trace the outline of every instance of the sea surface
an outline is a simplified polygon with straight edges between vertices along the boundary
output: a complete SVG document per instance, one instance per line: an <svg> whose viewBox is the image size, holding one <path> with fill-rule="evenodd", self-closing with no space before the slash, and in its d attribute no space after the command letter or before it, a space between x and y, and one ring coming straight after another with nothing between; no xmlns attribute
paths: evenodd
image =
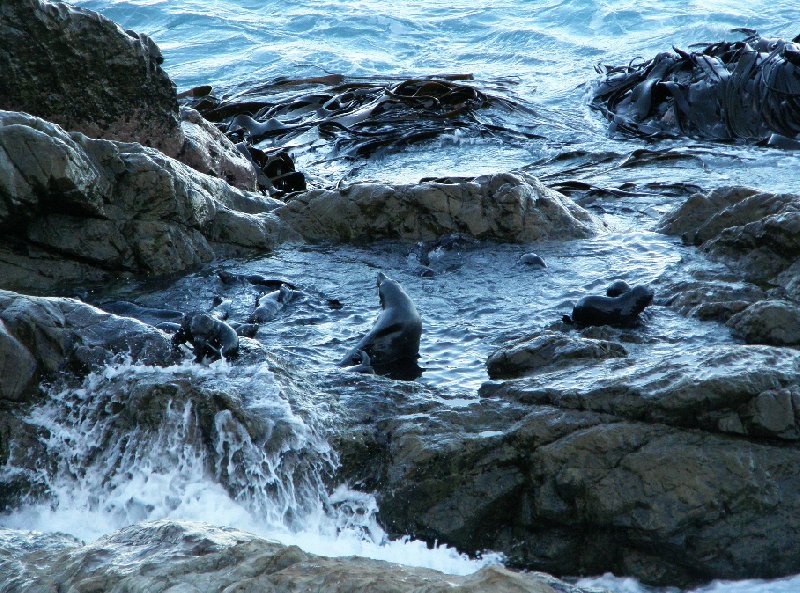
<svg viewBox="0 0 800 593"><path fill-rule="evenodd" d="M467 2L451 1L87 0L72 3L100 12L128 29L149 34L164 51L164 67L181 90L210 84L221 98L280 77L297 79L331 74L401 79L440 74L471 74L477 87L490 90L524 107L503 124L532 130L541 138L516 141L454 133L403 150L377 155L350 169L297 163L319 187L360 180L413 183L424 177L467 176L522 168L551 182L573 180L613 189L634 185L643 192L581 202L608 223L609 233L590 240L520 246L473 243L452 250L434 249L428 254L435 278L417 276L418 252L395 242L366 247L294 247L249 261L218 262L228 271L282 278L299 286L303 294L256 338L292 365L296 380L290 390L264 365L236 366L220 363L201 368L189 363L165 369L118 362L76 387L52 386L51 400L29 419L50 432L53 455L69 447L74 453L57 461L58 470L42 476L58 504L32 504L0 519L0 526L65 531L88 540L138 520L161 518L195 519L240 527L327 555L359 554L465 574L502 558L492 552L475 561L444 545L434 550L410 539L388 541L375 521L375 499L345 487L326 492L324 478L338 463L326 440L328 413L319 403L350 388L334 364L371 325L379 309L374 278L379 270L402 283L424 318L420 394L444 405L468 408L477 398L488 354L506 339L556 322L583 295L600 292L615 277L634 285L716 269L676 239L653 233L654 222L689 190L661 191L671 183L707 190L730 184L752 185L770 191L796 191L800 183L800 156L790 151L688 140L645 143L609 135L605 120L586 106L598 63L618 65L696 43L741 39L735 28L752 28L767 36L791 38L800 33L800 6L794 1L662 1L655 3L592 0ZM246 409L285 427L293 437L277 457L253 462L261 470L248 475L254 491L234 500L207 471L206 453L192 448L192 412L184 406L164 409L160 428L146 438L132 431L116 433L115 440L140 439L141 447L134 459L108 445L109 421L98 409L119 397L131 376L145 382L194 381L247 394ZM216 293L232 300L234 317L246 317L256 295L250 286L223 287L211 268L161 284L129 282L82 295L96 303L118 299L185 310L206 307ZM642 356L677 354L689 344L705 345L732 341L725 327L684 318L670 309L656 306L649 314ZM800 590L800 577L770 581L717 582L695 591L706 593L781 593ZM245 458L259 455L230 416L216 414L220 451L235 445ZM622 593L654 591L629 578L587 575L582 582ZM534 249L548 264L548 269L532 269L517 262L521 254ZM677 157L631 162L631 153L642 148ZM292 454L311 461L302 466L287 464ZM221 455L210 462L222 471L228 461ZM330 508L359 508L357 513L331 513ZM109 450L98 456L100 442Z"/></svg>

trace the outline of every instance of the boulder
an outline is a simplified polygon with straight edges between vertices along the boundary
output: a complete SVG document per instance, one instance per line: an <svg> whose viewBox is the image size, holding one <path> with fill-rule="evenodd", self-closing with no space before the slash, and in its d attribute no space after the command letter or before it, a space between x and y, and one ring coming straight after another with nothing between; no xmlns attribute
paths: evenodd
<svg viewBox="0 0 800 593"><path fill-rule="evenodd" d="M0 528L0 568L5 576L5 590L9 593L59 590L82 591L148 591L154 593L196 593L260 591L275 593L342 593L354 591L377 593L582 593L586 590L542 574L513 572L498 566L488 566L469 576L448 575L429 569L410 567L357 557L329 558L311 555L294 546L287 546L237 530L187 522L157 521L125 528L87 545L63 535L46 535Z"/></svg>
<svg viewBox="0 0 800 593"><path fill-rule="evenodd" d="M62 282L78 279L88 270L87 279L97 279L120 273L143 274L175 273L215 258L215 246L223 244L226 254L268 250L293 235L270 212L282 204L258 194L234 189L221 180L201 174L155 150L138 144L90 139L79 133L67 134L61 127L24 114L0 111L0 227L5 229L0 245L0 259L10 271L1 275L0 288L31 291L49 291Z"/></svg>
<svg viewBox="0 0 800 593"><path fill-rule="evenodd" d="M575 362L584 363L588 360L627 356L627 352L622 345L614 342L575 336L565 333L553 331L543 331L499 348L490 355L487 362L488 373L491 379L512 378L533 371L555 365L565 366Z"/></svg>
<svg viewBox="0 0 800 593"><path fill-rule="evenodd" d="M177 158L204 173L210 173L244 189L256 190L256 169L235 148L232 143L195 112L179 116L175 85L161 67L163 60L160 50L148 36L124 30L108 19L90 10L73 7L65 3L40 0L6 0L0 7L0 69L4 74L4 83L0 89L0 109L25 112L58 124L68 131L79 131L90 137L139 143L156 148L169 156Z"/></svg>
<svg viewBox="0 0 800 593"><path fill-rule="evenodd" d="M800 345L800 307L786 300L762 300L731 316L727 323L734 335L740 337L748 344L768 344L780 346L795 346Z"/></svg>
<svg viewBox="0 0 800 593"><path fill-rule="evenodd" d="M431 240L446 234L460 234L480 239L507 242L528 242L542 240L563 240L589 237L603 229L603 223L563 195L547 188L538 179L522 173L507 173L477 177L471 181L441 182L425 182L409 185L392 185L361 183L339 190L314 190L293 196L278 215L306 239L316 241L368 241L384 239Z"/></svg>
<svg viewBox="0 0 800 593"><path fill-rule="evenodd" d="M26 296L0 290L0 368L7 371L0 374L0 400L20 401L35 395L38 389L38 379L53 378L63 370L83 371L96 368L108 362L116 355L128 355L133 360L156 364L172 362L174 356L171 344L164 334L152 327L130 318L111 315L75 299Z"/></svg>

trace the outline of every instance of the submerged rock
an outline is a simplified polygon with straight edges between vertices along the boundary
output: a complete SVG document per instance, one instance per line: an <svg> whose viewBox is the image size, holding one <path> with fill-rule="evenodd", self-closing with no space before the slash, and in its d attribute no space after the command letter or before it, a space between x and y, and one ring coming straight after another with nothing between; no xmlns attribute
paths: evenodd
<svg viewBox="0 0 800 593"><path fill-rule="evenodd" d="M47 536L0 528L0 568L5 576L5 592L12 593L35 590L106 591L119 590L161 593L184 591L198 593L245 591L261 591L279 593L343 593L353 591L376 593L579 593L586 591L543 574L521 574L496 566L488 566L469 576L454 576L428 569L410 567L357 557L329 558L311 555L294 546L287 546L237 530L187 522L158 521L125 528L86 545L63 536Z"/></svg>
<svg viewBox="0 0 800 593"><path fill-rule="evenodd" d="M163 57L157 45L146 35L123 30L115 23L92 11L71 6L65 3L40 0L5 0L0 8L0 68L4 75L4 83L0 89L0 109L28 113L58 124L66 130L81 132L90 137L140 143L157 149L204 173L210 173L244 189L256 190L256 168L236 150L232 143L195 112L179 113L175 86L161 67Z"/></svg>
<svg viewBox="0 0 800 593"><path fill-rule="evenodd" d="M429 241L444 235L459 234L480 239L508 242L528 242L540 240L563 240L589 237L603 229L603 222L562 195L547 188L536 179L526 174L504 173L451 183L427 182L411 185L389 185L362 183L340 190L315 190L293 196L279 213L281 218L308 240L361 241L392 239Z"/></svg>

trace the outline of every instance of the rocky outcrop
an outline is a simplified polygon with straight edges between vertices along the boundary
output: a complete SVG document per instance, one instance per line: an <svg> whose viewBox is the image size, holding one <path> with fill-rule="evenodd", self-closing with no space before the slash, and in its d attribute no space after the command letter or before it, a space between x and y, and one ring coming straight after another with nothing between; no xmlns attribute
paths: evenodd
<svg viewBox="0 0 800 593"><path fill-rule="evenodd" d="M796 351L762 346L725 345L687 350L685 355L642 356L643 346L631 345L628 357L550 364L528 370L525 379L487 382L481 389L481 399L466 407L433 406L424 398L392 392L391 402L352 393L341 401L353 423L343 427L338 443L345 476L360 487L377 491L381 523L390 531L451 543L463 550L494 549L505 553L509 564L558 574L589 574L611 571L658 584L686 585L718 578L775 577L800 571L796 553L800 525L793 509L800 503L800 480L791 468L800 462L800 400L797 390L800 356Z"/></svg>
<svg viewBox="0 0 800 593"><path fill-rule="evenodd" d="M5 263L0 288L30 291L48 291L62 281L99 279L115 273L158 274L177 272L213 259L217 245L225 246L227 251L268 250L292 235L270 212L282 203L233 188L221 180L202 175L155 150L136 144L90 139L78 133L68 134L58 126L24 114L0 111L0 226L3 230L0 246L0 262Z"/></svg>
<svg viewBox="0 0 800 593"><path fill-rule="evenodd" d="M5 576L2 591L6 593L53 590L87 591L144 591L162 593L182 591L200 593L246 591L267 591L277 593L341 593L353 591L376 593L581 593L585 590L542 574L519 574L494 565L467 576L454 576L427 569L409 567L361 558L327 558L311 555L293 546L285 546L244 532L195 523L160 521L125 528L88 545L63 535L49 535L1 529L0 568Z"/></svg>
<svg viewBox="0 0 800 593"><path fill-rule="evenodd" d="M494 379L515 377L524 374L528 371L537 370L554 365L567 365L573 363L584 363L588 360L623 357L627 356L627 352L622 345L612 341L573 336L566 333L554 331L543 331L501 347L490 355L487 364L489 376Z"/></svg>
<svg viewBox="0 0 800 593"><path fill-rule="evenodd" d="M0 89L0 109L29 113L60 125L66 130L82 132L90 137L141 143L158 149L169 156L177 158L204 173L210 173L244 189L256 190L256 169L235 148L232 143L195 112L179 117L175 86L161 67L163 60L160 50L148 36L123 30L116 24L92 11L73 7L65 3L40 0L6 0L0 7L0 68L5 82Z"/></svg>
<svg viewBox="0 0 800 593"><path fill-rule="evenodd" d="M536 179L528 175L507 173L478 177L470 181L427 182L411 185L356 184L342 190L314 190L294 196L280 212L280 217L308 240L367 241L384 239L429 240L450 233L459 233L480 239L508 242L523 242L585 238L598 232L604 227L599 220L564 196L547 188Z"/></svg>
<svg viewBox="0 0 800 593"><path fill-rule="evenodd" d="M800 297L800 198L793 194L772 194L741 187L731 187L693 196L662 219L659 228L661 232L680 235L686 243L695 245L711 257L725 263L738 284L721 287L710 281L691 287L672 287L671 305L702 318L727 321L734 334L748 342L779 345L795 345L800 343L800 315L797 307Z"/></svg>
<svg viewBox="0 0 800 593"><path fill-rule="evenodd" d="M112 315L76 300L63 298L31 297L0 290L0 370L0 400L20 401L35 394L39 381L44 378L53 378L62 370L85 371L106 363L116 354L130 355L131 359L151 363L165 363L173 360L173 348L166 336L154 328L131 318Z"/></svg>

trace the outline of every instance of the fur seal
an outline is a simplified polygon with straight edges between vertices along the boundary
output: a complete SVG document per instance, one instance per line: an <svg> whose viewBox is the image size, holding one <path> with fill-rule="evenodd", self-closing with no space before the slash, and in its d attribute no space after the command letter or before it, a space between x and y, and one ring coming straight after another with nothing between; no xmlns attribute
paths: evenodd
<svg viewBox="0 0 800 593"><path fill-rule="evenodd" d="M635 324L640 313L653 302L654 292L651 288L643 285L638 285L616 297L588 296L580 299L573 309L571 320L576 326L581 327L603 325L628 326Z"/></svg>
<svg viewBox="0 0 800 593"><path fill-rule="evenodd" d="M520 263L532 266L543 268L547 268L548 266L540 256L534 253L526 253L519 258Z"/></svg>
<svg viewBox="0 0 800 593"><path fill-rule="evenodd" d="M288 304L292 297L292 291L287 286L282 285L279 290L274 291L261 296L256 300L256 308L253 313L250 320L255 323L263 323L273 320L281 310Z"/></svg>
<svg viewBox="0 0 800 593"><path fill-rule="evenodd" d="M620 279L617 279L608 286L606 290L606 295L609 297L617 297L632 289L626 282Z"/></svg>
<svg viewBox="0 0 800 593"><path fill-rule="evenodd" d="M185 315L180 328L172 337L172 342L176 347L187 342L192 345L196 361L201 361L207 358L214 360L223 357L227 359L234 357L238 353L239 341L236 331L227 323L218 319L207 313L198 312Z"/></svg>
<svg viewBox="0 0 800 593"><path fill-rule="evenodd" d="M378 272L377 277L377 285L382 311L371 329L340 362L340 366L361 366L367 360L376 373L387 375L394 378L417 378L422 372L417 364L422 328L422 322L414 304L399 283Z"/></svg>
<svg viewBox="0 0 800 593"><path fill-rule="evenodd" d="M244 275L232 273L222 269L218 269L216 273L222 283L228 285L246 282L256 286L263 286L273 290L277 290L284 285L293 290L297 290L297 286L288 281L266 277L260 274L252 274Z"/></svg>

